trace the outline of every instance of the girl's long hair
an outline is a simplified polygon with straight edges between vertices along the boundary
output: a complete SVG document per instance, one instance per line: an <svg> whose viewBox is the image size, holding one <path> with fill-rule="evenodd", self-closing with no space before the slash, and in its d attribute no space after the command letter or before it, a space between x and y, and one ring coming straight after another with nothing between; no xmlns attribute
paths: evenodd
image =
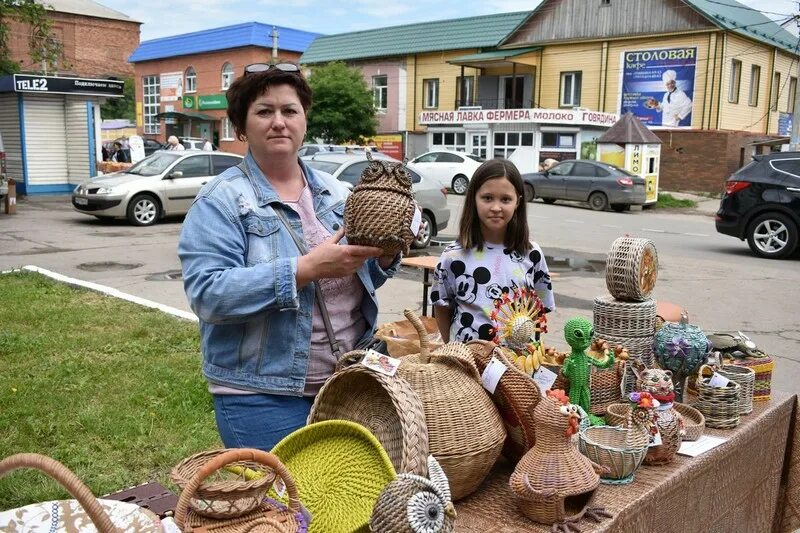
<svg viewBox="0 0 800 533"><path fill-rule="evenodd" d="M478 191L487 180L499 178L505 178L512 184L516 192L519 202L512 218L506 228L504 243L505 248L523 254L530 250L529 228L528 230L522 177L514 164L506 159L496 158L484 162L475 172L469 184L466 194L465 203L460 222L458 242L466 249L475 248L480 251L483 247L484 241L477 212L476 197Z"/></svg>

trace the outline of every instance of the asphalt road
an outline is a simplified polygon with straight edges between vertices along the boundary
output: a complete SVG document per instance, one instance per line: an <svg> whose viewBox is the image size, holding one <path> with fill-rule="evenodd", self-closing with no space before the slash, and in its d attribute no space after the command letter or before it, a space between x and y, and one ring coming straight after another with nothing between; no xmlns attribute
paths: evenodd
<svg viewBox="0 0 800 533"><path fill-rule="evenodd" d="M604 271L605 256L614 239L624 234L652 238L659 253L659 275L653 297L682 305L689 313L690 321L708 332L742 330L763 349L777 358L778 364L774 378L776 389L800 391L800 256L786 261L762 260L751 255L745 243L716 233L712 217L707 212L665 211L597 212L576 204L546 205L538 201L529 205L529 222L534 239L543 247L551 270L559 274L554 283L558 310L549 317L550 332L544 341L566 350L561 331L564 322L576 314L591 318L593 298L607 293ZM0 271L31 264L69 276L106 285L131 294L183 310L189 310L180 281L180 267L175 250L182 219L169 219L149 228L132 227L123 222L102 222L72 210L67 197L20 198L17 215L0 214ZM381 304L380 322L401 320L403 308L421 309L421 272L405 269L378 291ZM463 197L449 196L452 211L451 222L444 235L455 235ZM442 247L431 247L423 253L438 255Z"/></svg>

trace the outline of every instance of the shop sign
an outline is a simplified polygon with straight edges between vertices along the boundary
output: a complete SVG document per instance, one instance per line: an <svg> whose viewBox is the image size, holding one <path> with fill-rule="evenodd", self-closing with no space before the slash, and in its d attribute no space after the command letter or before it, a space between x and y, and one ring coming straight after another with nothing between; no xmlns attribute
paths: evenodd
<svg viewBox="0 0 800 533"><path fill-rule="evenodd" d="M538 123L576 125L599 126L610 127L619 120L618 114L583 110L545 109L537 108L526 109L470 110L448 111L424 111L420 113L419 123L425 125L440 125L482 123Z"/></svg>
<svg viewBox="0 0 800 533"><path fill-rule="evenodd" d="M182 106L184 110L191 110L195 109L195 97L192 95L184 95L182 101Z"/></svg>
<svg viewBox="0 0 800 533"><path fill-rule="evenodd" d="M124 81L118 80L96 79L77 78L13 74L14 92L35 93L72 94L79 94L95 96L123 97Z"/></svg>
<svg viewBox="0 0 800 533"><path fill-rule="evenodd" d="M778 121L778 135L786 136L790 136L792 131L792 121L793 117L791 113L781 112L780 111Z"/></svg>
<svg viewBox="0 0 800 533"><path fill-rule="evenodd" d="M183 79L183 72L173 72L171 73L164 73L160 74L160 99L162 102L173 101L177 101L181 100L183 93L182 89Z"/></svg>
<svg viewBox="0 0 800 533"><path fill-rule="evenodd" d="M377 135L369 139L374 142L380 152L399 160L404 159L403 138L401 134L387 134L385 135Z"/></svg>
<svg viewBox="0 0 800 533"><path fill-rule="evenodd" d="M197 99L197 109L202 110L227 109L227 99L225 94L215 94L211 95L200 95Z"/></svg>

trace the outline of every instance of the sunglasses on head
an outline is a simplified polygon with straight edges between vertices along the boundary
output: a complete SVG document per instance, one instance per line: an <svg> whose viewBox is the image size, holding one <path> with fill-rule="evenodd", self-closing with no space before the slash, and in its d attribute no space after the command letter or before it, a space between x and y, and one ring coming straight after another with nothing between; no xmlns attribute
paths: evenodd
<svg viewBox="0 0 800 533"><path fill-rule="evenodd" d="M277 69L283 72L292 73L299 73L300 69L298 65L291 63L279 63L275 64L265 63L255 63L245 66L245 72L246 74L266 72L273 69Z"/></svg>

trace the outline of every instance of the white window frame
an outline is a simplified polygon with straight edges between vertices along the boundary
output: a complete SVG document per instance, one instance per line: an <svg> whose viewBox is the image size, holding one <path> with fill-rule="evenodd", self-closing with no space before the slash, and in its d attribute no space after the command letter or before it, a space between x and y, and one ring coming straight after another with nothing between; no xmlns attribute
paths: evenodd
<svg viewBox="0 0 800 533"><path fill-rule="evenodd" d="M223 64L221 71L221 90L227 90L233 82L235 72L232 64L228 62Z"/></svg>
<svg viewBox="0 0 800 533"><path fill-rule="evenodd" d="M221 119L220 130L220 141L235 141L236 139L234 130L233 126L228 117L224 117Z"/></svg>
<svg viewBox="0 0 800 533"><path fill-rule="evenodd" d="M437 78L423 79L423 92L424 98L423 107L426 109L434 109L439 107L439 79Z"/></svg>
<svg viewBox="0 0 800 533"><path fill-rule="evenodd" d="M522 146L534 148L536 144L536 132L532 130L526 131L494 131L491 136L492 144L491 156L495 158L499 157L506 158L510 155L517 149ZM522 136L527 134L531 135L531 144L522 144ZM514 134L518 135L516 144L509 144L509 135L514 135ZM503 143L497 143L496 135L503 135ZM497 151L503 151L501 153Z"/></svg>
<svg viewBox="0 0 800 533"><path fill-rule="evenodd" d="M749 91L748 98L748 104L753 107L757 107L758 103L760 88L760 84L761 66L753 64L755 65L751 65L751 75Z"/></svg>
<svg viewBox="0 0 800 533"><path fill-rule="evenodd" d="M464 76L463 78L460 76L456 77L457 87L456 91L457 99L456 97L457 106L461 106L461 99L462 79L464 80L465 92L466 97L463 106L475 106L475 76Z"/></svg>
<svg viewBox="0 0 800 533"><path fill-rule="evenodd" d="M185 85L184 83L186 93L195 93L197 90L197 77L196 70L190 65L185 72Z"/></svg>
<svg viewBox="0 0 800 533"><path fill-rule="evenodd" d="M440 149L444 149L467 153L467 132L462 129L450 129L448 130L438 130L430 133L429 144L431 150ZM436 136L441 134L441 143L435 143ZM448 143L448 136L452 134L452 143Z"/></svg>
<svg viewBox="0 0 800 533"><path fill-rule="evenodd" d="M156 134L160 133L160 121L155 117L160 111L160 76L156 74L142 77L143 97L143 130L145 134Z"/></svg>
<svg viewBox="0 0 800 533"><path fill-rule="evenodd" d="M372 77L373 99L373 104L378 112L385 113L388 105L388 75L376 75ZM384 82L379 85L378 82Z"/></svg>
<svg viewBox="0 0 800 533"><path fill-rule="evenodd" d="M729 83L728 102L736 104L739 102L739 96L741 77L742 62L733 58L731 61L731 69Z"/></svg>
<svg viewBox="0 0 800 533"><path fill-rule="evenodd" d="M559 103L560 107L573 107L580 106L581 91L576 89L576 80L581 79L580 85L582 89L582 71L571 71L569 72L562 72L560 78L560 92ZM566 82L567 78L571 78L571 87L570 94L567 96L566 87Z"/></svg>

